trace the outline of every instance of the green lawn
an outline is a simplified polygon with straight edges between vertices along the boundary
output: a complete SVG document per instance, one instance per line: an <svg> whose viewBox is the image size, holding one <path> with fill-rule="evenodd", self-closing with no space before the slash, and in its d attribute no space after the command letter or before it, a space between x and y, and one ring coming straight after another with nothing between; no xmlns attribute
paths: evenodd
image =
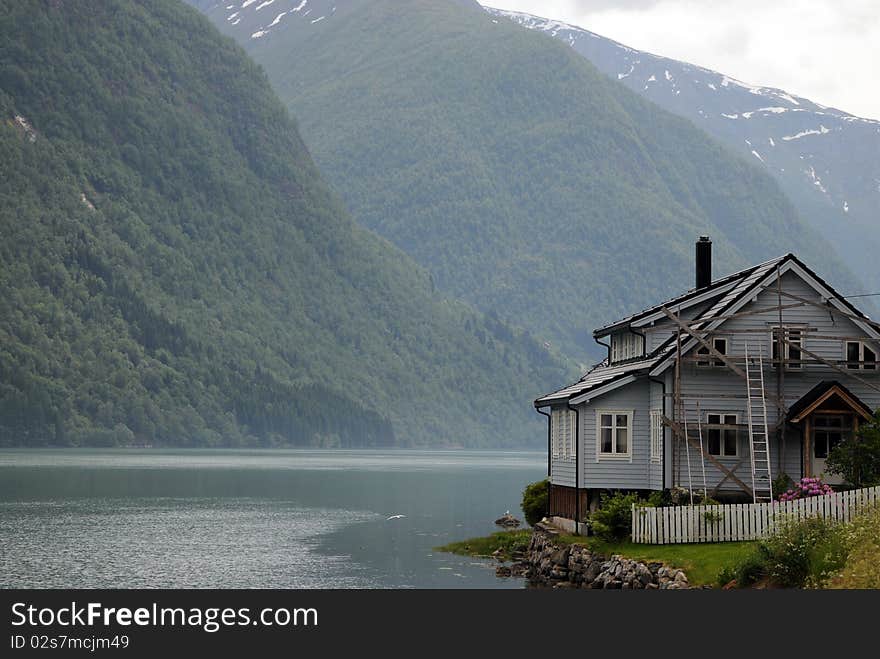
<svg viewBox="0 0 880 659"><path fill-rule="evenodd" d="M532 533L531 529L522 529L518 530L496 532L488 536L473 538L458 542L454 542L434 549L438 551L462 555L485 557L491 557L497 549L501 549L504 553L505 560L510 560L512 554L517 551L524 551L528 546Z"/></svg>
<svg viewBox="0 0 880 659"><path fill-rule="evenodd" d="M559 542L566 544L586 544L594 551L604 554L619 554L628 558L645 562L661 562L667 565L683 569L692 585L716 585L719 573L723 568L734 566L752 552L757 542L737 542L659 545L636 544L628 541L618 542L606 542L594 537L587 538L576 536L560 536Z"/></svg>
<svg viewBox="0 0 880 659"><path fill-rule="evenodd" d="M562 535L557 538L557 544L581 544L589 546L593 551L607 555L619 554L628 558L645 562L655 561L685 570L692 585L716 585L718 574L723 568L733 566L747 556L755 547L755 542L739 542L667 545L649 545L620 542L609 543L593 537ZM531 535L531 530L521 530L496 532L491 535L448 544L436 550L458 554L490 557L499 547L507 560L514 551L526 549Z"/></svg>

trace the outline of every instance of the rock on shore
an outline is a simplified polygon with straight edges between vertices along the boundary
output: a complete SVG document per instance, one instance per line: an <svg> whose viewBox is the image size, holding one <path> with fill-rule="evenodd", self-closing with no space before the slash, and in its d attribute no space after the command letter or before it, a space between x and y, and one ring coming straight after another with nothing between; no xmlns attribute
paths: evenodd
<svg viewBox="0 0 880 659"><path fill-rule="evenodd" d="M666 567L660 563L643 563L617 555L606 556L593 552L585 546L576 544L561 546L554 541L559 532L549 526L539 523L535 528L527 551L523 559L509 567L501 566L496 573L500 576L525 576L532 585L557 588L626 589L689 589L690 585L686 574L680 569Z"/></svg>

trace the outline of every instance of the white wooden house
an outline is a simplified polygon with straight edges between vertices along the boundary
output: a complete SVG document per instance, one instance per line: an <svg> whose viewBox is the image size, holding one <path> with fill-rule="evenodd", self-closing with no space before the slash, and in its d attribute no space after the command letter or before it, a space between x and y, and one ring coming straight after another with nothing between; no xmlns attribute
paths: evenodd
<svg viewBox="0 0 880 659"><path fill-rule="evenodd" d="M711 242L703 236L697 244L697 286L685 294L593 331L595 340L607 347L607 357L573 384L535 400L536 409L547 416L551 516L581 521L602 490L652 491L676 486L708 493L716 498L769 499L771 481L782 471L795 480L808 475L824 475L827 451L869 419L880 405L880 326L840 295L792 253L713 281L711 275Z"/></svg>

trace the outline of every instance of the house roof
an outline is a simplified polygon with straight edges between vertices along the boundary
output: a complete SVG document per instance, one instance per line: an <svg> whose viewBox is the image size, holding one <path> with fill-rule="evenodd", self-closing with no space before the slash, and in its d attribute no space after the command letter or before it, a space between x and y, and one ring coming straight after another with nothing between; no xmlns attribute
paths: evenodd
<svg viewBox="0 0 880 659"><path fill-rule="evenodd" d="M832 396L837 395L851 408L862 415L866 419L870 419L873 415L873 410L840 382L834 381L822 381L810 390L789 409L788 420L796 423L800 421Z"/></svg>
<svg viewBox="0 0 880 659"><path fill-rule="evenodd" d="M790 257L795 258L791 253L728 275L712 282L709 286L699 289L691 289L685 293L594 330L593 335L598 338L607 335L615 330L624 328L638 321L661 312L663 307L674 309L679 309L687 306L699 299L703 299L715 293L721 295L723 291L736 289L746 281L750 276L757 273L758 277L770 271Z"/></svg>
<svg viewBox="0 0 880 659"><path fill-rule="evenodd" d="M825 288L850 312L870 322L867 316L837 293L834 289L793 254L789 253L724 277L701 289L693 289L684 294L593 331L596 338L612 333L614 329L627 327L638 321L662 312L664 307L673 311L679 310L694 303L694 300L709 301L715 300L713 304L694 319L691 326L695 330L704 329L713 322L721 323L727 310L752 294L761 281L788 262L793 262ZM593 367L578 381L557 391L538 398L534 403L537 408L563 402L641 373L650 373L673 355L676 349L675 335L671 337L643 359L632 360L611 365L607 359Z"/></svg>
<svg viewBox="0 0 880 659"><path fill-rule="evenodd" d="M555 392L546 395L535 401L536 406L543 406L558 402L566 401L574 397L592 390L621 381L630 376L645 372L656 364L656 358L650 357L645 359L631 360L610 366L606 360L596 365L578 381Z"/></svg>

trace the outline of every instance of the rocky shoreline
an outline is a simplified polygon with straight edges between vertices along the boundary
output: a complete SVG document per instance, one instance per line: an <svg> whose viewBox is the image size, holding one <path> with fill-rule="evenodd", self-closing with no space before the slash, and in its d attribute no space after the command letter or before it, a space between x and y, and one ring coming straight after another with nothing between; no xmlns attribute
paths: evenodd
<svg viewBox="0 0 880 659"><path fill-rule="evenodd" d="M532 587L603 589L643 589L648 590L661 589L676 590L691 589L688 579L683 570L664 566L660 563L645 563L632 560L618 555L606 556L593 552L585 546L577 544L561 545L555 541L560 532L548 524L540 523L535 526L528 548L524 553L515 556L513 565L500 565L495 572L500 577L521 576L526 578Z"/></svg>

